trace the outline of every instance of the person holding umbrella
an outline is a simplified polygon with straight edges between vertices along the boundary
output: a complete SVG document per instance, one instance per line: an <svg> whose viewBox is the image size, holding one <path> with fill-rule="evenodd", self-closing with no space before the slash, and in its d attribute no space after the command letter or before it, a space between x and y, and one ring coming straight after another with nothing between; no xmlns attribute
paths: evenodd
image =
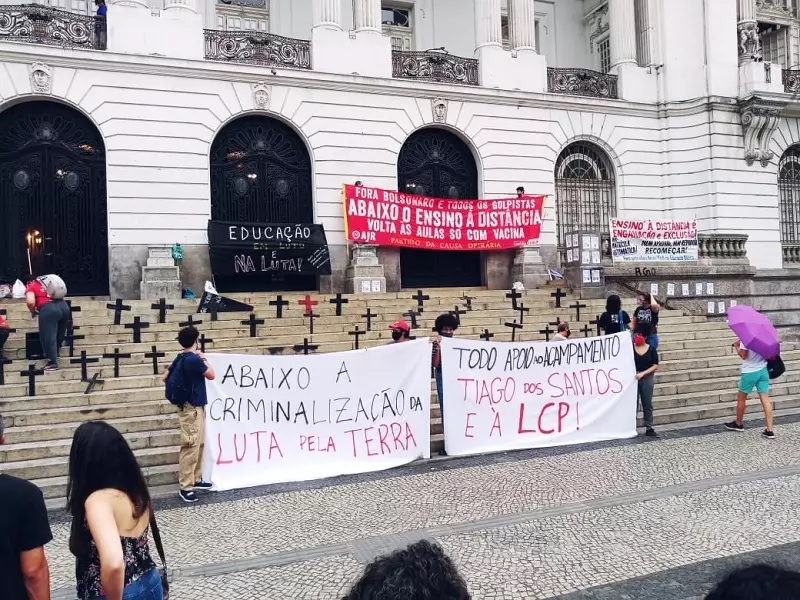
<svg viewBox="0 0 800 600"><path fill-rule="evenodd" d="M744 430L743 422L746 409L746 401L749 394L754 390L759 394L766 422L766 428L761 435L768 439L774 439L773 422L773 410L769 396L770 386L770 378L768 370L768 360L780 356L780 347L777 332L768 318L749 307L743 305L731 307L728 312L728 324L738 338L733 347L742 360L741 371L737 399L736 420L725 424L726 429L739 432Z"/></svg>

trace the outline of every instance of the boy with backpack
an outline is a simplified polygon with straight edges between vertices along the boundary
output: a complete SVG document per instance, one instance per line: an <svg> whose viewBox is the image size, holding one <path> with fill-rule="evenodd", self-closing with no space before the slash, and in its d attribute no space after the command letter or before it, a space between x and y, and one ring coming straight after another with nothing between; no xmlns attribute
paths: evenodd
<svg viewBox="0 0 800 600"><path fill-rule="evenodd" d="M35 319L38 315L39 337L43 352L47 359L47 363L43 369L48 372L58 370L58 352L63 344L71 314L70 306L64 300L67 294L67 289L63 279L57 275L52 274L39 277L30 274L26 279L26 305Z"/></svg>
<svg viewBox="0 0 800 600"><path fill-rule="evenodd" d="M178 340L183 350L167 369L162 378L165 383L165 394L168 400L177 407L180 426L181 446L179 456L179 495L184 502L194 503L199 500L194 490L210 490L214 485L202 480L202 463L204 444L205 407L207 403L205 380L215 380L215 372L204 355L199 351L197 343L199 332L195 327L185 327L179 332Z"/></svg>

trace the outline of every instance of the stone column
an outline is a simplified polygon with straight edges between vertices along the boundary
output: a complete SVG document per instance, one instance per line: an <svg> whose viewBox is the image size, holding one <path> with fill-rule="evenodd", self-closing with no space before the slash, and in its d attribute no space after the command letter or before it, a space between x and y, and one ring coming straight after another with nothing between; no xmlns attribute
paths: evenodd
<svg viewBox="0 0 800 600"><path fill-rule="evenodd" d="M476 51L486 47L494 46L502 48L501 4L501 0L474 0L475 14Z"/></svg>
<svg viewBox="0 0 800 600"><path fill-rule="evenodd" d="M314 29L319 28L334 30L342 30L342 19L341 0L314 0Z"/></svg>
<svg viewBox="0 0 800 600"><path fill-rule="evenodd" d="M515 50L525 50L536 51L535 24L535 0L508 0L510 37L511 48Z"/></svg>
<svg viewBox="0 0 800 600"><path fill-rule="evenodd" d="M738 36L738 51L740 64L759 59L762 57L762 50L758 33L758 26L756 16L756 0L738 0L738 24L737 28Z"/></svg>
<svg viewBox="0 0 800 600"><path fill-rule="evenodd" d="M382 29L381 24L381 4L380 0L353 0L353 12L355 31L357 32L368 31L381 33Z"/></svg>
<svg viewBox="0 0 800 600"><path fill-rule="evenodd" d="M609 20L611 65L612 69L624 64L637 64L635 17L634 0L609 0Z"/></svg>

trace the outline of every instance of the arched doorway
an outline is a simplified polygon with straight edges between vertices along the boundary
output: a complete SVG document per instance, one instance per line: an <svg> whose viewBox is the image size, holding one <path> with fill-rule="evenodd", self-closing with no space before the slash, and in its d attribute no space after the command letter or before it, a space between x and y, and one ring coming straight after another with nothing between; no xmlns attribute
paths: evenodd
<svg viewBox="0 0 800 600"><path fill-rule="evenodd" d="M76 110L55 102L33 101L15 105L0 113L0 277L14 279L32 270L36 274L57 273L66 281L70 295L107 295L109 291L108 270L108 228L105 149L101 134L90 121Z"/></svg>
<svg viewBox="0 0 800 600"><path fill-rule="evenodd" d="M314 223L312 188L311 160L303 140L293 129L281 121L261 115L251 115L234 120L221 130L212 144L210 156L211 178L211 216L213 220L261 223ZM269 291L274 290L301 291L318 289L316 277L302 275L268 274L258 280L217 277L215 282L219 291Z"/></svg>
<svg viewBox="0 0 800 600"><path fill-rule="evenodd" d="M577 230L595 231L600 232L603 240L609 240L609 220L616 215L616 187L613 168L607 154L597 145L583 141L570 143L561 153L556 161L555 180L557 215L557 241L560 260L562 264L566 262L565 236L569 232Z"/></svg>
<svg viewBox="0 0 800 600"><path fill-rule="evenodd" d="M400 151L398 161L398 187L400 191L442 198L475 199L478 195L478 180L477 167L471 151L459 137L448 131L436 128L426 128L413 133L406 141ZM476 251L435 251L402 248L400 253L401 267L401 286L408 288L478 286L482 284L481 253Z"/></svg>
<svg viewBox="0 0 800 600"><path fill-rule="evenodd" d="M796 258L800 242L800 145L793 145L785 151L779 162L778 175L781 244L784 251L785 261L788 257L788 262L797 262Z"/></svg>

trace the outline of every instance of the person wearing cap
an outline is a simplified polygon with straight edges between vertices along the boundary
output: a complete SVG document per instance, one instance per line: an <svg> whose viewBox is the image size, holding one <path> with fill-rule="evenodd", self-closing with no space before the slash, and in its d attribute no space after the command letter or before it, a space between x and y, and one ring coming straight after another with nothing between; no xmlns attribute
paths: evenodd
<svg viewBox="0 0 800 600"><path fill-rule="evenodd" d="M389 328L391 332L392 340L390 343L396 343L405 342L410 339L410 327L406 321L398 320L390 325Z"/></svg>
<svg viewBox="0 0 800 600"><path fill-rule="evenodd" d="M558 325L557 331L556 335L552 339L553 342L562 342L567 341L571 334L568 323L564 322Z"/></svg>

